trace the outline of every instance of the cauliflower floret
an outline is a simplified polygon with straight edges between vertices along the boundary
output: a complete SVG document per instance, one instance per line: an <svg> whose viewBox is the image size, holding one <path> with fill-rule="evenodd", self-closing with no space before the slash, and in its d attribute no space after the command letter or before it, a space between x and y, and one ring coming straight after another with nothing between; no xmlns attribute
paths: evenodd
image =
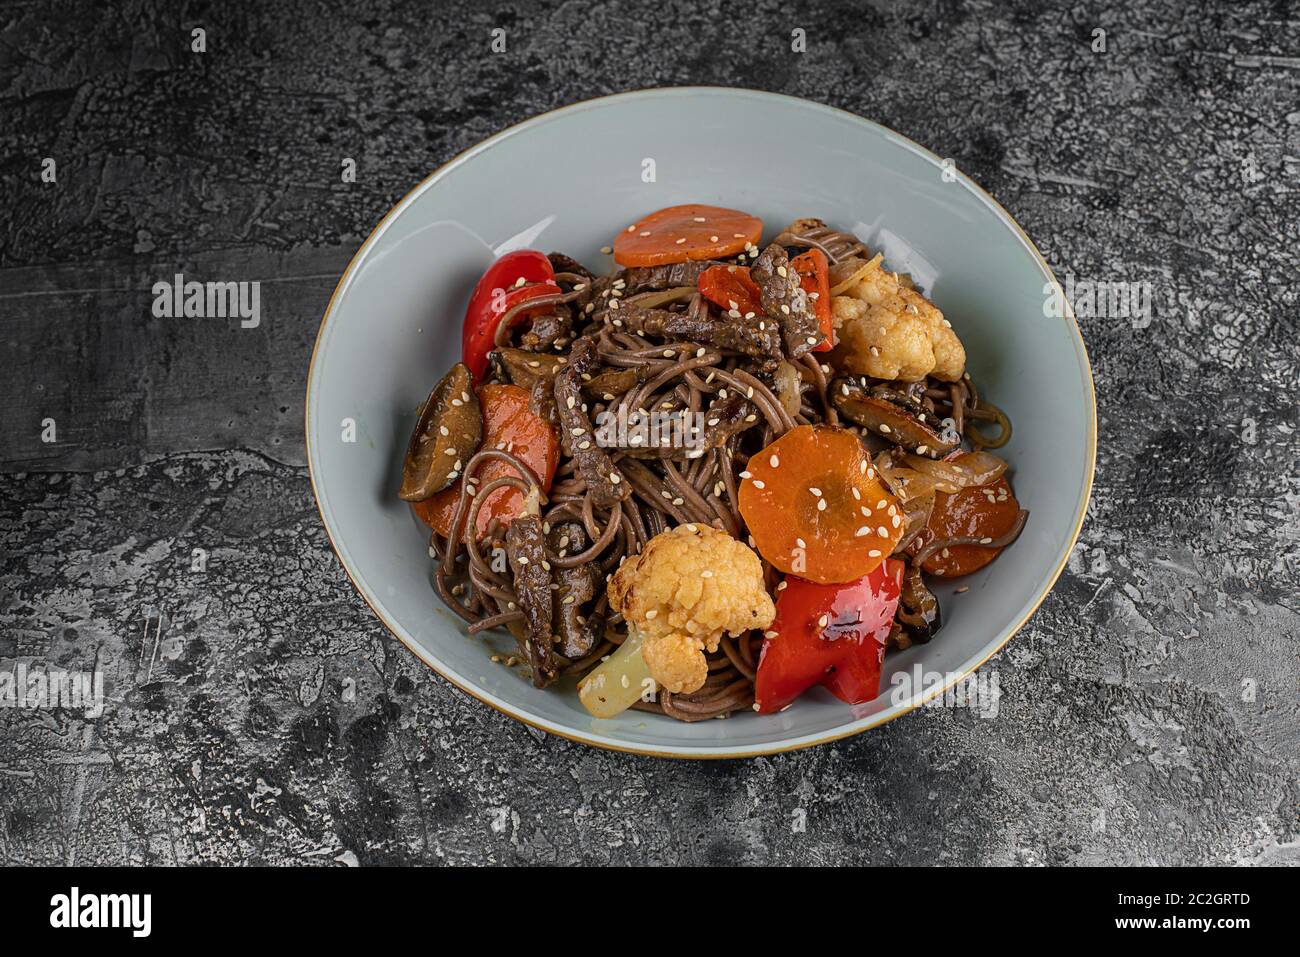
<svg viewBox="0 0 1300 957"><path fill-rule="evenodd" d="M916 381L930 374L948 381L958 380L964 372L965 354L962 344L941 312L920 294L882 267L878 255L845 294L832 298L832 314L840 342L830 356L831 363L841 371L866 374L881 379Z"/></svg>
<svg viewBox="0 0 1300 957"><path fill-rule="evenodd" d="M701 524L686 524L661 533L648 542L640 554L625 561L608 585L609 605L643 636L642 654L652 677L660 687L674 693L687 693L699 689L707 678L706 652L715 652L724 632L735 636L752 629L768 628L776 613L765 587L761 561L753 550L721 530Z"/></svg>

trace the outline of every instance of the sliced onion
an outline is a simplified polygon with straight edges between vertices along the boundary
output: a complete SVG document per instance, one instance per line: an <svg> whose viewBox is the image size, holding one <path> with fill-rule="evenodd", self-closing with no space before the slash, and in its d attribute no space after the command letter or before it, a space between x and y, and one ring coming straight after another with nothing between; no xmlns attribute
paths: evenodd
<svg viewBox="0 0 1300 957"><path fill-rule="evenodd" d="M927 498L932 499L936 491L954 493L960 490L963 486L939 476L928 474L915 469L896 465L891 451L886 451L879 454L875 461L876 470L892 493L905 504L922 501Z"/></svg>
<svg viewBox="0 0 1300 957"><path fill-rule="evenodd" d="M902 458L911 469L933 477L958 488L984 485L994 481L1006 471L1007 463L998 457L987 452L975 452L963 455L960 461L935 460L908 453L903 453Z"/></svg>
<svg viewBox="0 0 1300 957"><path fill-rule="evenodd" d="M879 254L869 261L856 257L851 257L829 267L830 292L832 296L840 295L856 284L875 266L884 258Z"/></svg>
<svg viewBox="0 0 1300 957"><path fill-rule="evenodd" d="M792 363L782 360L778 365L774 376L777 396L786 412L792 417L797 416L800 412L802 403L801 386L802 380L799 372Z"/></svg>
<svg viewBox="0 0 1300 957"><path fill-rule="evenodd" d="M629 298L628 302L634 302L639 306L647 308L655 308L665 304L689 298L697 289L692 286L682 286L666 289L661 291L645 293Z"/></svg>

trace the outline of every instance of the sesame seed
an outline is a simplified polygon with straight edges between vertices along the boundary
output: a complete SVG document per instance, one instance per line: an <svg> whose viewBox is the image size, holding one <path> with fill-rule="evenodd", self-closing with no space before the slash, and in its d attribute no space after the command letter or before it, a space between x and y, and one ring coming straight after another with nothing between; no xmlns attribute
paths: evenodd
<svg viewBox="0 0 1300 957"><path fill-rule="evenodd" d="M755 479L753 482L753 486L758 489L761 490L765 488L765 483L760 480Z"/></svg>
<svg viewBox="0 0 1300 957"><path fill-rule="evenodd" d="M855 487L851 487L851 493L855 499L861 501L861 496L860 491Z"/></svg>
<svg viewBox="0 0 1300 957"><path fill-rule="evenodd" d="M713 242L717 242L719 238L717 235L711 235L710 237L710 241Z"/></svg>
<svg viewBox="0 0 1300 957"><path fill-rule="evenodd" d="M810 486L808 489L809 492L815 496L821 497L822 493L820 488Z"/></svg>
<svg viewBox="0 0 1300 957"><path fill-rule="evenodd" d="M925 445L921 445L917 447L917 453L923 455L928 451L928 447Z"/></svg>
<svg viewBox="0 0 1300 957"><path fill-rule="evenodd" d="M781 312L786 315L789 315L791 311L788 305L782 304L781 307Z"/></svg>
<svg viewBox="0 0 1300 957"><path fill-rule="evenodd" d="M796 540L797 546L801 548L806 548L806 544L804 540L799 536Z"/></svg>
<svg viewBox="0 0 1300 957"><path fill-rule="evenodd" d="M855 533L855 537L864 537L870 533L870 528L866 526L862 526L857 529Z"/></svg>
<svg viewBox="0 0 1300 957"><path fill-rule="evenodd" d="M980 543L986 545L992 543L993 539L988 537L980 539Z"/></svg>
<svg viewBox="0 0 1300 957"><path fill-rule="evenodd" d="M612 247L608 246L603 246L600 248L600 252L607 255L613 252Z"/></svg>
<svg viewBox="0 0 1300 957"><path fill-rule="evenodd" d="M882 556L880 550L876 549L872 549L868 551L868 556L874 558Z"/></svg>
<svg viewBox="0 0 1300 957"><path fill-rule="evenodd" d="M676 240L675 243L676 244L680 245L685 243L687 238L683 237Z"/></svg>
<svg viewBox="0 0 1300 957"><path fill-rule="evenodd" d="M818 620L818 627L823 629L827 626L829 622L828 615L822 614Z"/></svg>
<svg viewBox="0 0 1300 957"><path fill-rule="evenodd" d="M739 477L742 479L748 479L752 477L752 473L746 470L739 473Z"/></svg>
<svg viewBox="0 0 1300 957"><path fill-rule="evenodd" d="M621 482L621 475L616 472L612 472L609 476L611 483L616 485Z"/></svg>
<svg viewBox="0 0 1300 957"><path fill-rule="evenodd" d="M646 237L652 234L648 230L643 230L638 234L642 237Z"/></svg>
<svg viewBox="0 0 1300 957"><path fill-rule="evenodd" d="M650 609L645 616L647 620L652 620L656 617L658 613L658 609Z"/></svg>
<svg viewBox="0 0 1300 957"><path fill-rule="evenodd" d="M706 570L702 571L700 577L705 579L712 578L714 574L712 570Z"/></svg>
<svg viewBox="0 0 1300 957"><path fill-rule="evenodd" d="M823 498L818 500L817 507L818 511L822 511L826 510L827 506L827 501Z"/></svg>
<svg viewBox="0 0 1300 957"><path fill-rule="evenodd" d="M777 267L777 271L778 275L784 278L788 276L788 271L786 267L782 265Z"/></svg>
<svg viewBox="0 0 1300 957"><path fill-rule="evenodd" d="M779 467L779 458L776 454L772 454L769 459L769 463L772 468L776 468Z"/></svg>
<svg viewBox="0 0 1300 957"><path fill-rule="evenodd" d="M880 423L880 429L882 433L889 434L891 431L890 427L884 423Z"/></svg>
<svg viewBox="0 0 1300 957"><path fill-rule="evenodd" d="M887 538L889 534L887 528L882 525L877 528L877 532L881 538Z"/></svg>

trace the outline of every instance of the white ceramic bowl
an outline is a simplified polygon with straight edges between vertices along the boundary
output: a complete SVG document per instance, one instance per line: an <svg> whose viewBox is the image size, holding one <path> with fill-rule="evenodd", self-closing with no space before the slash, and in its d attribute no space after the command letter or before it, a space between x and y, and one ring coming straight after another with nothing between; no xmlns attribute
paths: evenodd
<svg viewBox="0 0 1300 957"><path fill-rule="evenodd" d="M952 685L998 651L1033 613L1055 582L1079 533L1091 487L1096 441L1095 403L1087 356L1073 316L1045 316L1050 269L1009 215L959 171L900 135L855 115L802 100L743 90L677 88L609 96L547 113L497 134L435 171L398 204L367 239L341 278L320 328L309 372L306 428L310 470L324 525L351 580L387 628L428 665L471 696L515 718L573 740L636 753L698 758L767 754L833 740L884 723ZM955 596L951 583L937 586L945 623L936 640L887 657L881 697L851 708L818 689L776 716L747 715L690 724L634 711L604 722L588 716L571 687L536 691L520 671L491 664L488 655L513 648L509 635L472 639L432 591L426 538L396 494L404 450L418 404L459 354L460 326L469 292L486 265L502 252L526 246L569 253L600 272L612 265L599 251L627 224L654 209L689 201L743 209L764 219L769 235L796 216L815 216L858 235L894 269L910 273L950 320L966 345L969 368L981 392L1009 413L1016 431L1004 454L1012 464L1014 488L1032 516L1020 540L983 571L960 581L970 590ZM925 679L909 687L891 683L919 665ZM355 421L356 442L344 442L345 420Z"/></svg>

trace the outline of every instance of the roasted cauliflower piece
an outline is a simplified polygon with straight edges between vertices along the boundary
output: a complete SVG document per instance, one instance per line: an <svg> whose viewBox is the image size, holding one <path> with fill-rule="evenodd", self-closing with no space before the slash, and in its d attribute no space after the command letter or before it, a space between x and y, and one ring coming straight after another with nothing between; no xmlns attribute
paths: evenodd
<svg viewBox="0 0 1300 957"><path fill-rule="evenodd" d="M643 639L642 653L649 672L661 688L677 694L699 690L707 677L706 652L715 652L724 633L739 635L749 630L767 628L775 617L774 605L765 588L762 564L754 550L719 529L699 524L685 524L656 535L639 554L622 563L608 585L609 603Z"/></svg>
<svg viewBox="0 0 1300 957"><path fill-rule="evenodd" d="M896 275L885 270L878 255L843 295L832 298L832 313L838 336L838 345L830 354L830 361L838 370L891 380L917 381L929 375L948 381L957 381L964 373L965 353L962 344L941 312L918 292L902 283Z"/></svg>

